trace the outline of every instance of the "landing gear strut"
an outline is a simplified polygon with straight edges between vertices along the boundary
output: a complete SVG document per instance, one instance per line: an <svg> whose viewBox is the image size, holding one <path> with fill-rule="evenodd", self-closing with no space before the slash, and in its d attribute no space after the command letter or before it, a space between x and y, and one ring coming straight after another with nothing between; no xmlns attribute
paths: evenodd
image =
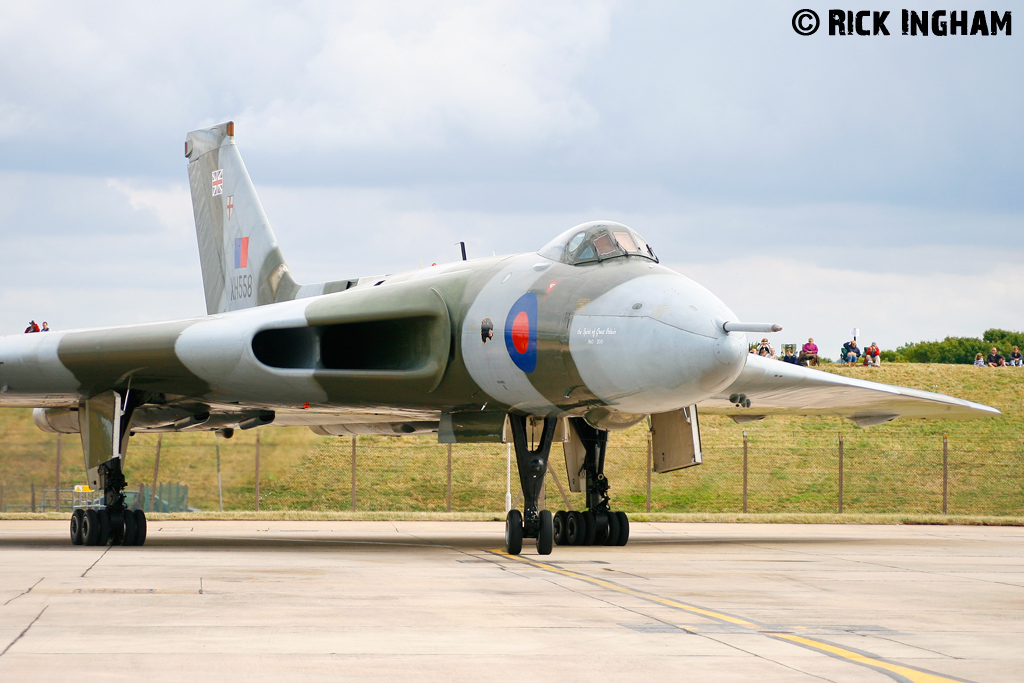
<svg viewBox="0 0 1024 683"><path fill-rule="evenodd" d="M608 492L610 485L604 473L604 469L608 432L594 428L582 418L572 417L569 421L586 450L581 473L585 475L587 511L559 511L554 515L554 542L559 545L626 545L629 537L629 520L624 512L611 510Z"/></svg>
<svg viewBox="0 0 1024 683"><path fill-rule="evenodd" d="M539 500L543 487L548 465L549 454L557 424L557 418L546 417L539 443L531 451L527 438L527 416L510 414L509 418L524 501L524 513L516 509L510 510L506 518L506 549L509 554L518 555L521 551L523 538L537 538L537 553L543 555L550 554L554 540L553 517L549 510L539 510Z"/></svg>

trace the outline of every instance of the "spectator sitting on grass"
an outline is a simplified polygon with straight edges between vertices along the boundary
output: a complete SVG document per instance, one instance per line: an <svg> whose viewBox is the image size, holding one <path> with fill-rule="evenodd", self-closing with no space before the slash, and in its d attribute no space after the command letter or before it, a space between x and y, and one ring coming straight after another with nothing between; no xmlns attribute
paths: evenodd
<svg viewBox="0 0 1024 683"><path fill-rule="evenodd" d="M1022 354L1017 346L1013 346L1013 349L1010 355L1009 365L1019 367L1024 366L1024 358L1022 358Z"/></svg>
<svg viewBox="0 0 1024 683"><path fill-rule="evenodd" d="M864 352L865 365L880 367L880 350L876 343L874 341Z"/></svg>
<svg viewBox="0 0 1024 683"><path fill-rule="evenodd" d="M985 360L981 352L977 353L974 361L974 365L978 367L985 367Z"/></svg>
<svg viewBox="0 0 1024 683"><path fill-rule="evenodd" d="M816 367L819 363L818 352L818 348L813 338L809 338L807 343L803 344L798 360L798 364L804 366L812 365Z"/></svg>
<svg viewBox="0 0 1024 683"><path fill-rule="evenodd" d="M987 367L1003 367L1007 365L1004 356L998 353L997 347L992 347L990 352L985 360Z"/></svg>
<svg viewBox="0 0 1024 683"><path fill-rule="evenodd" d="M787 348L783 359L783 362L794 364L798 364L798 359L796 355L794 355L793 349Z"/></svg>
<svg viewBox="0 0 1024 683"><path fill-rule="evenodd" d="M856 339L844 344L842 348L842 358L844 362L850 365L856 364L857 359L861 356L861 352L857 344Z"/></svg>

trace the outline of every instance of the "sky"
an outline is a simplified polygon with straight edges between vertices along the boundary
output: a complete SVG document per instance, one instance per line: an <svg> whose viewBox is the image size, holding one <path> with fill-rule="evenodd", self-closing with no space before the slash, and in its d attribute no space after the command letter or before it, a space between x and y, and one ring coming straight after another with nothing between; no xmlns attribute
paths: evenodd
<svg viewBox="0 0 1024 683"><path fill-rule="evenodd" d="M212 3L3 3L0 17L0 334L20 333L31 318L64 329L200 316L205 310L183 145L187 131L233 119L236 139L290 268L301 283L409 270L460 258L457 242L465 240L470 257L532 251L574 225L601 218L625 222L646 238L665 264L705 285L746 321L781 323L776 345L815 337L824 355L835 357L853 327L884 348L950 336L980 336L987 328L1024 329L1024 24L1011 36L902 36L899 4L873 3L872 10L889 10L888 36L829 36L827 5L808 4L823 18L818 33L802 37L792 29L792 15L809 2L252 2ZM1019 1L985 7L1018 11Z"/></svg>

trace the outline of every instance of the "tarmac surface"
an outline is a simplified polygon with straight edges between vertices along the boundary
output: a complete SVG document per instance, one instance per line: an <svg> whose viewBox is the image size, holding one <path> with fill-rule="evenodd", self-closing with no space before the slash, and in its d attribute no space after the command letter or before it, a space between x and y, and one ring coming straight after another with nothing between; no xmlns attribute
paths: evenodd
<svg viewBox="0 0 1024 683"><path fill-rule="evenodd" d="M0 520L0 681L276 681L336 679L610 681L1019 681L1024 680L1024 529L1011 527L795 525L634 523L627 547L555 547L552 556L540 557L528 540L519 559L501 553L503 524L488 522L326 522L152 521L146 547L72 547L65 522Z"/></svg>

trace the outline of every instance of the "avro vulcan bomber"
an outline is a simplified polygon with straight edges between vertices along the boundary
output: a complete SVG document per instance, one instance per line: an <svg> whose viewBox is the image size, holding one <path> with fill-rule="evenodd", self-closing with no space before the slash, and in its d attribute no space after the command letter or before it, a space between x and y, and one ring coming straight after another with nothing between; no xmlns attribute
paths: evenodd
<svg viewBox="0 0 1024 683"><path fill-rule="evenodd" d="M141 545L145 539L145 515L125 508L123 465L132 433L210 430L221 436L270 425L306 426L322 436L436 434L441 442L513 442L525 508L506 515L507 552L520 553L524 538L536 539L537 553L548 554L556 543L624 545L629 537L628 517L613 508L604 471L609 431L650 420L657 472L666 472L701 463L699 414L721 414L743 422L775 414L841 415L864 427L903 417L954 419L999 414L995 409L942 395L856 380L750 355L745 334L778 331L778 325L742 321L708 289L662 265L651 246L633 229L613 221L595 221L568 229L537 250L515 255L469 260L397 274L299 285L286 264L238 150L232 122L188 133L185 146L208 314L187 320L0 337L0 405L34 407L35 422L45 431L80 434L90 486L103 494L103 503L75 511L71 521L72 543ZM539 499L554 442L562 444L571 489L586 492L587 510L556 514L540 509Z"/></svg>

